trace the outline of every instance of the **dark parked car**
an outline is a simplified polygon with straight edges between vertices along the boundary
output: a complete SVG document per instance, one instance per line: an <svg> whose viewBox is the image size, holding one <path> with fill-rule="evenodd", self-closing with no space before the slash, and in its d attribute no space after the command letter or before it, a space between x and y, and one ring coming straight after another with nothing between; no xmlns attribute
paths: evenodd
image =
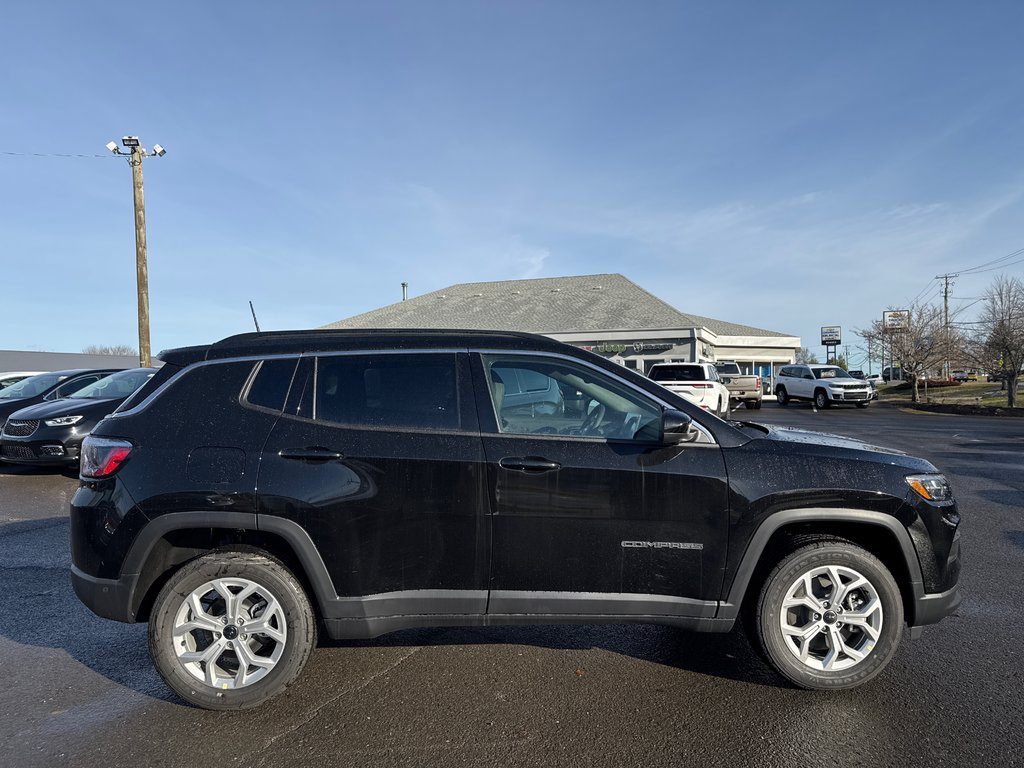
<svg viewBox="0 0 1024 768"><path fill-rule="evenodd" d="M15 412L7 419L0 434L0 459L10 462L40 465L74 464L78 461L81 443L99 421L111 412L154 375L156 368L139 368L114 373L82 388L69 397L36 404Z"/></svg>
<svg viewBox="0 0 1024 768"><path fill-rule="evenodd" d="M0 423L4 422L14 412L31 405L42 402L48 402L69 396L104 377L116 372L119 369L72 369L40 374L27 378L0 391Z"/></svg>
<svg viewBox="0 0 1024 768"><path fill-rule="evenodd" d="M497 332L377 330L248 334L163 354L164 368L84 440L80 483L71 505L72 582L79 597L98 615L127 622L149 622L149 650L162 677L181 697L205 708L230 709L256 705L295 682L322 631L332 638L367 638L411 626L648 622L704 631L729 631L742 613L765 658L787 679L805 688L845 689L876 677L892 657L908 624L913 638L959 605L959 512L946 479L927 461L834 435L720 420L634 371L539 335ZM522 381L544 377L565 396L557 413L503 408L511 371Z"/></svg>

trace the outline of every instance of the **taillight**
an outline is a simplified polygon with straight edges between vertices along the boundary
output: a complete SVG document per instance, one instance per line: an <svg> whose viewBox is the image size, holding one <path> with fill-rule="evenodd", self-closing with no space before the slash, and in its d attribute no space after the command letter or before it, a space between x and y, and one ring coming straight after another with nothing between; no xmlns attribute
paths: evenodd
<svg viewBox="0 0 1024 768"><path fill-rule="evenodd" d="M114 473L125 460L133 449L133 445L126 440L100 437L89 435L84 439L81 451L80 475L84 478L98 479L107 477Z"/></svg>
<svg viewBox="0 0 1024 768"><path fill-rule="evenodd" d="M755 389L760 389L761 387L761 377L756 375L755 380Z"/></svg>
<svg viewBox="0 0 1024 768"><path fill-rule="evenodd" d="M711 388L714 386L710 383L693 383L689 385L693 388Z"/></svg>

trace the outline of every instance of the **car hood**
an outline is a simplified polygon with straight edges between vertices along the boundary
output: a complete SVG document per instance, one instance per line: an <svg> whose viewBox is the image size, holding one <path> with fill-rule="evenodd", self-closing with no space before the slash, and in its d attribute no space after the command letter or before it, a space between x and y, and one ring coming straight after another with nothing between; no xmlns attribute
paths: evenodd
<svg viewBox="0 0 1024 768"><path fill-rule="evenodd" d="M79 414L96 419L100 418L112 412L125 398L90 399L78 398L66 398L58 400L40 403L23 408L11 414L9 418L20 420L40 420L62 416Z"/></svg>
<svg viewBox="0 0 1024 768"><path fill-rule="evenodd" d="M909 456L904 452L896 449L879 446L856 439L833 434L788 427L760 425L769 430L766 439L784 442L871 452L896 456Z"/></svg>

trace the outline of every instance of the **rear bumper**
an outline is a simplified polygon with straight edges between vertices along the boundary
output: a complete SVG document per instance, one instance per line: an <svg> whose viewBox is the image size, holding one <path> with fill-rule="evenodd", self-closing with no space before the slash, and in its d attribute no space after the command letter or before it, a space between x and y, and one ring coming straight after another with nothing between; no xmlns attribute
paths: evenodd
<svg viewBox="0 0 1024 768"><path fill-rule="evenodd" d="M89 576L73 565L71 569L71 579L74 592L83 603L98 616L122 622L131 623L135 622L135 616L131 609L131 598L137 576L124 576L119 579L106 579Z"/></svg>

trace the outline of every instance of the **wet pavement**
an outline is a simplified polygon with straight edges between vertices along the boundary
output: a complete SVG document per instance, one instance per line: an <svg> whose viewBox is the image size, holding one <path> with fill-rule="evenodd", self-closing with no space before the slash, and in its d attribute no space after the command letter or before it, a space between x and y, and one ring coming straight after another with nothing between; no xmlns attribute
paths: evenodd
<svg viewBox="0 0 1024 768"><path fill-rule="evenodd" d="M964 602L957 615L926 631L918 642L905 639L890 667L869 685L848 693L806 692L791 688L762 664L739 629L726 636L690 634L669 628L637 625L408 630L371 641L327 644L316 650L301 680L284 695L253 711L212 714L181 704L160 681L147 658L145 628L97 619L76 600L68 582L67 504L77 482L66 474L0 468L0 766L298 766L302 765L459 766L669 766L728 763L754 766L917 765L1024 765L1024 656L1020 639L1024 616L1020 598L1024 578L1024 420L908 413L892 408L824 410L768 404L760 411L737 410L734 417L836 432L903 449L929 459L949 474L963 511Z"/></svg>

